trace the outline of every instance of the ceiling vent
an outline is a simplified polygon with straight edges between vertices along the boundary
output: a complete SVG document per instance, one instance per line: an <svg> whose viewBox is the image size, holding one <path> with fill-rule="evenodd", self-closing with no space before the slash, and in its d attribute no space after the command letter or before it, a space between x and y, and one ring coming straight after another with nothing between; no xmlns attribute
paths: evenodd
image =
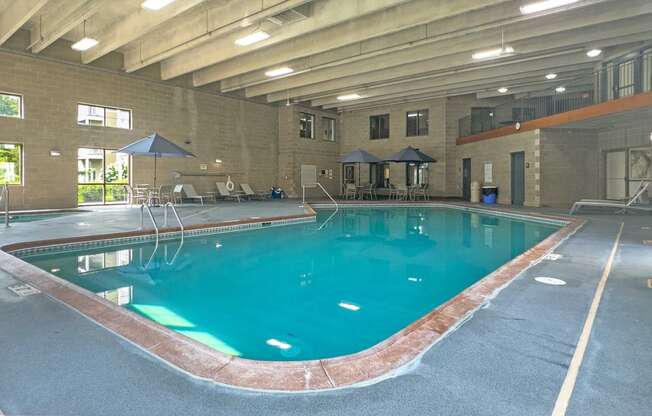
<svg viewBox="0 0 652 416"><path fill-rule="evenodd" d="M311 16L312 6L310 3L307 3L298 7L284 11L280 13L273 16L267 18L268 21L278 26L283 26L297 22L305 19Z"/></svg>

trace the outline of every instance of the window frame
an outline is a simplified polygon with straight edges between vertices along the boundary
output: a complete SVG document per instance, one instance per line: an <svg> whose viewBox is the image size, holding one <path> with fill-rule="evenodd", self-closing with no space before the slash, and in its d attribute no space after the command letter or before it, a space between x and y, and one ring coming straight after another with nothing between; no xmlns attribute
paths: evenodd
<svg viewBox="0 0 652 416"><path fill-rule="evenodd" d="M324 132L324 137L323 135L322 140L329 142L336 142L337 140L337 135L336 131L337 127L337 121L335 118L323 116L321 117L322 121L322 128ZM325 123L329 123L332 122L332 138L329 138L326 134L328 130L324 127L328 124Z"/></svg>
<svg viewBox="0 0 652 416"><path fill-rule="evenodd" d="M96 127L109 128L123 130L133 130L133 110L125 108L110 106L101 105L84 102L77 102L77 121L76 123L78 127L83 127L98 128ZM103 116L102 117L102 125L81 124L79 121L79 106L86 106L91 107L98 108L102 109ZM129 127L127 128L108 126L106 124L106 110L124 111L129 113Z"/></svg>
<svg viewBox="0 0 652 416"><path fill-rule="evenodd" d="M6 185L11 186L22 187L25 183L25 165L24 167L25 159L24 152L25 152L23 143L13 142L0 142L0 146L5 145L11 145L18 146L19 150L19 171L20 181L17 183L9 183ZM0 184L1 186L5 184Z"/></svg>
<svg viewBox="0 0 652 416"><path fill-rule="evenodd" d="M429 135L429 109L419 109L419 110L406 111L406 137L421 137ZM415 134L410 134L409 127L410 114L416 114L416 130ZM425 122L425 134L423 131L424 127L421 127L420 119Z"/></svg>
<svg viewBox="0 0 652 416"><path fill-rule="evenodd" d="M79 185L102 186L102 202L94 202L78 204L78 206L96 206L125 205L128 203L128 199L124 202L118 202L106 203L106 190L107 186L123 186L127 185L131 187L132 183L133 156L129 155L128 158L128 177L126 183L118 182L106 182L106 173L107 169L106 164L107 156L107 152L112 152L116 153L117 149L98 147L77 147L77 164L79 161L79 149L98 150L102 150L102 175L103 179L102 181L88 182L79 182L77 177L77 192L79 192Z"/></svg>
<svg viewBox="0 0 652 416"><path fill-rule="evenodd" d="M382 140L390 138L390 113L386 113L382 114L373 115L369 116L369 140ZM379 119L385 117L387 118L386 136L381 136L380 125L378 129L378 134L376 138L372 133L373 131L373 123L374 119Z"/></svg>
<svg viewBox="0 0 652 416"><path fill-rule="evenodd" d="M312 140L316 139L315 138L315 127L316 117L314 114L305 112L300 112L298 113L299 117L299 137L302 138ZM311 124L310 135L311 136L307 137L303 135L304 130L301 128L302 116L305 116L309 116L311 120Z"/></svg>
<svg viewBox="0 0 652 416"><path fill-rule="evenodd" d="M24 119L24 96L21 94L8 92L6 91L0 91L0 95L2 95L12 97L17 97L19 100L19 112L18 116L5 115L1 114L0 113L0 117L12 119ZM5 144L12 144L10 143L2 143Z"/></svg>

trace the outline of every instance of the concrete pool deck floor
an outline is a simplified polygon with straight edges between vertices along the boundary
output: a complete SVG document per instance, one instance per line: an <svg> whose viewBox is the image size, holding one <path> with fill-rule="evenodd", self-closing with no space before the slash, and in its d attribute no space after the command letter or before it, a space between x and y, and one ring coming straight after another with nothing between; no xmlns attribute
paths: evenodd
<svg viewBox="0 0 652 416"><path fill-rule="evenodd" d="M365 387L302 395L290 395L244 392L192 379L105 330L68 307L41 294L20 298L4 289L15 281L8 273L0 273L0 410L7 415L150 414L273 415L300 414L337 415L547 415L551 414L599 280L622 221L623 234L567 414L572 415L649 414L648 398L652 377L646 369L652 368L652 329L645 321L652 311L652 289L648 289L652 247L641 242L652 239L652 216L588 215L588 223L554 252L563 256L555 261L543 261L525 271L484 308L428 351L417 364L399 376ZM278 215L270 213L261 205L233 204L240 217ZM566 287L542 286L532 279L537 276L553 276L567 281ZM279 205L269 205L293 215L298 208L296 201L284 201ZM34 222L28 233L42 230L57 236L54 225L40 228ZM17 236L0 233L3 243L16 241ZM134 229L131 223L117 222L109 227ZM559 215L560 211L527 209L523 210ZM107 225L102 213L89 216ZM80 214L47 221L69 221ZM23 237L33 241L35 234ZM87 231L75 228L70 233Z"/></svg>

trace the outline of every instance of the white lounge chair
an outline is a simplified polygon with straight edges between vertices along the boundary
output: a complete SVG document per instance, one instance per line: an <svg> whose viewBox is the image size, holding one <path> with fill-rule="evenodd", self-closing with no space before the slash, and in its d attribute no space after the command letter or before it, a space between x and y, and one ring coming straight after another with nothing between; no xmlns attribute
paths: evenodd
<svg viewBox="0 0 652 416"><path fill-rule="evenodd" d="M583 199L574 203L570 210L570 216L577 212L580 208L585 207L614 208L619 208L619 213L623 213L629 210L639 210L652 211L652 206L635 205L641 198L649 186L650 182L642 182L636 193L627 201L601 200L587 199Z"/></svg>
<svg viewBox="0 0 652 416"><path fill-rule="evenodd" d="M218 195L217 196L221 198L227 200L225 199L237 200L238 203L241 202L241 198L244 194L237 192L231 193L224 182L216 182L216 184L218 191Z"/></svg>
<svg viewBox="0 0 652 416"><path fill-rule="evenodd" d="M185 199L198 200L200 201L201 205L204 205L204 199L209 197L205 196L199 195L192 184L176 184L173 191L174 202L181 202Z"/></svg>
<svg viewBox="0 0 652 416"><path fill-rule="evenodd" d="M267 193L256 192L251 188L249 184L243 183L240 186L245 196L251 199L257 199L262 200L267 198L269 194Z"/></svg>

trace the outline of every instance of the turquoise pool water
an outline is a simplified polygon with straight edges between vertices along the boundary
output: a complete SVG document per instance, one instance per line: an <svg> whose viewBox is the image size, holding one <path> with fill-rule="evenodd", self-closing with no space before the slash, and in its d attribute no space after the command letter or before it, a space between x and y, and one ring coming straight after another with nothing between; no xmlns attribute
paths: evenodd
<svg viewBox="0 0 652 416"><path fill-rule="evenodd" d="M341 210L320 232L318 227L333 211L319 211L318 222L188 238L179 251L179 240L163 241L152 258L153 242L88 250L24 257L28 262L98 294L163 325L226 353L257 360L301 360L327 358L361 351L389 337L558 229L555 225L480 214L445 208L349 208Z"/></svg>

